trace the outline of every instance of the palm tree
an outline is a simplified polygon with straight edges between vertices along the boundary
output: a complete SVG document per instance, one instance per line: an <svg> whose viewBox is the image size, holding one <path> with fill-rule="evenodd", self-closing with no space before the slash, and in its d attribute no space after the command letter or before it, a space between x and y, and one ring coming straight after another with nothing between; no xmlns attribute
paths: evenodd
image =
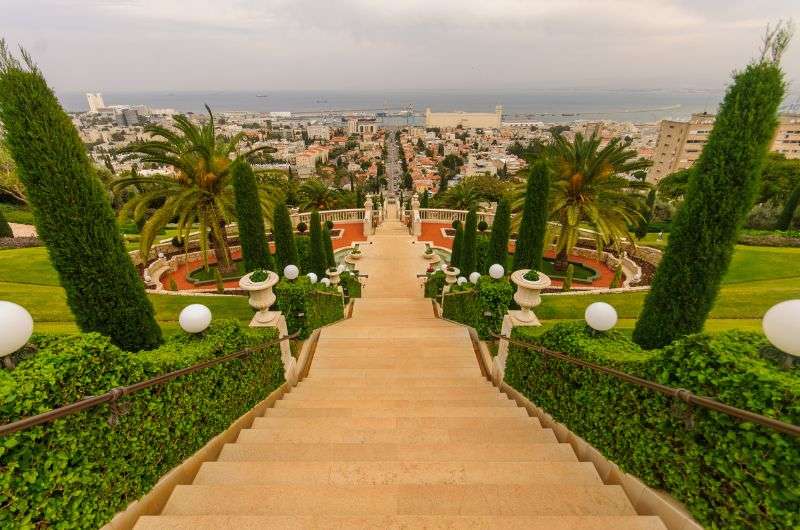
<svg viewBox="0 0 800 530"><path fill-rule="evenodd" d="M484 197L479 188L469 181L463 181L445 192L442 198L442 204L449 208L459 210L468 210L478 204Z"/></svg>
<svg viewBox="0 0 800 530"><path fill-rule="evenodd" d="M636 226L641 217L643 194L639 191L650 186L638 180L630 180L623 176L649 167L650 162L637 157L637 152L616 137L604 147L600 147L601 139L596 135L586 138L578 132L572 142L559 135L555 136L547 155L551 159L554 170L550 194L550 206L551 218L560 224L556 241L556 269L566 270L568 255L578 242L579 228L583 226L595 230L597 249L629 237L631 227Z"/></svg>
<svg viewBox="0 0 800 530"><path fill-rule="evenodd" d="M224 227L235 215L232 180L230 169L234 162L266 147L239 153L237 147L244 135L238 134L229 139L216 136L214 116L207 104L209 122L198 126L182 115L173 117L176 131L157 125L147 125L144 130L153 139L132 144L122 151L131 159L136 158L142 163L150 163L173 168L174 175L133 176L117 179L113 185L113 190L121 190L132 186L141 190L128 201L119 212L121 217L133 216L134 220L143 220L150 207L154 210L143 226L140 238L140 250L146 257L155 237L171 220L177 219L179 237L187 240L195 225L199 225L199 238L205 266L208 267L206 252L210 243L222 273L231 272L235 267L232 262ZM264 212L273 212L271 201L262 189L260 196Z"/></svg>
<svg viewBox="0 0 800 530"><path fill-rule="evenodd" d="M299 193L301 200L301 207L304 211L333 209L338 201L337 193L321 180L316 178L312 178L304 182L299 189Z"/></svg>

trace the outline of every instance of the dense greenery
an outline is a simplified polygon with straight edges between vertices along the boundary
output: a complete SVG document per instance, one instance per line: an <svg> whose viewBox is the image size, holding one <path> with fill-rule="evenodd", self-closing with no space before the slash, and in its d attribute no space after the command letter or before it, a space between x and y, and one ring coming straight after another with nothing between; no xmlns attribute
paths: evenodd
<svg viewBox="0 0 800 530"><path fill-rule="evenodd" d="M315 210L311 213L310 220L310 230L309 241L310 245L309 252L309 261L308 272L315 272L319 278L325 277L325 272L327 268L327 262L326 251L323 238L319 212Z"/></svg>
<svg viewBox="0 0 800 530"><path fill-rule="evenodd" d="M634 334L635 340L644 347L661 347L678 337L701 330L717 296L722 279L729 266L739 229L756 196L761 170L777 125L777 110L782 100L785 88L782 72L778 63L771 60L762 60L751 64L736 75L723 100L707 142L691 173L685 202L674 218L671 235Z"/></svg>
<svg viewBox="0 0 800 530"><path fill-rule="evenodd" d="M454 287L453 291L444 295L442 311L445 318L471 326L476 329L481 339L492 339L491 332L500 333L503 319L511 303L514 292L514 288L509 281L505 279L495 280L483 275L478 281L477 285L467 284L463 286Z"/></svg>
<svg viewBox="0 0 800 530"><path fill-rule="evenodd" d="M344 305L342 295L333 287L326 288L321 284L312 284L306 276L301 276L293 281L282 279L274 288L276 296L276 303L286 320L289 333L300 332L300 339L308 338L313 330L344 318Z"/></svg>
<svg viewBox="0 0 800 530"><path fill-rule="evenodd" d="M437 298L441 295L445 282L445 274L440 269L435 272L428 275L424 288L424 296L427 298Z"/></svg>
<svg viewBox="0 0 800 530"><path fill-rule="evenodd" d="M122 399L119 404L125 415L115 416L109 407L101 406L3 437L0 478L0 528L97 528L108 522L114 514L149 491L160 478L254 406L283 382L283 369L276 346L243 359L191 374ZM84 398L263 343L276 337L274 330L250 330L230 321L217 321L204 334L175 336L158 349L134 354L116 348L107 338L95 333L57 339L38 337L32 343L39 351L12 371L0 371L0 424L12 421Z"/></svg>
<svg viewBox="0 0 800 530"><path fill-rule="evenodd" d="M505 265L508 254L508 244L510 236L510 205L507 199L501 199L497 208L492 226L491 235L487 255L482 272L486 273L492 264L498 264Z"/></svg>
<svg viewBox="0 0 800 530"><path fill-rule="evenodd" d="M707 528L795 528L799 525L797 484L800 479L800 445L790 436L686 404L592 371L543 356L535 351L511 346L505 377L506 381L617 464L652 487L664 489L686 505L694 517ZM575 357L608 366L676 388L683 388L728 404L797 424L800 420L800 381L796 373L780 370L760 354L768 347L765 339L753 333L730 332L713 337L700 334L687 337L662 350L645 351L616 331L597 336L578 323L557 325L536 339L531 328L515 328L513 336Z"/></svg>
<svg viewBox="0 0 800 530"><path fill-rule="evenodd" d="M360 298L362 293L362 286L358 278L354 272L348 271L343 271L340 276L340 284L348 301L353 298Z"/></svg>
<svg viewBox="0 0 800 530"><path fill-rule="evenodd" d="M48 247L50 257L66 293L67 301L79 326L85 331L97 331L111 338L116 345L128 350L153 348L161 342L161 332L153 316L153 309L145 295L144 286L124 248L124 244L106 193L96 175L78 133L38 69L29 60L25 67L10 55L4 43L0 40L0 120L3 124L7 145L16 163L18 176L25 186L29 202L33 209L38 234Z"/></svg>
<svg viewBox="0 0 800 530"><path fill-rule="evenodd" d="M326 263L327 267L334 267L336 266L333 247L331 237L331 233L329 228L325 226L322 232L322 238L323 246L325 253Z"/></svg>
<svg viewBox="0 0 800 530"><path fill-rule="evenodd" d="M794 217L800 203L800 179L798 183L787 199L776 224L776 229L785 231L790 229Z"/></svg>
<svg viewBox="0 0 800 530"><path fill-rule="evenodd" d="M535 162L531 169L528 177L521 222L515 248L513 270L530 269L541 270L549 210L548 199L549 195L551 167L547 160L543 159Z"/></svg>
<svg viewBox="0 0 800 530"><path fill-rule="evenodd" d="M457 219L453 224L456 231L451 250L451 254L450 265L454 267L460 267L461 257L463 245L464 233L463 224Z"/></svg>
<svg viewBox="0 0 800 530"><path fill-rule="evenodd" d="M252 169L246 161L240 160L234 164L232 170L235 195L235 203L244 264L246 272L260 269L273 270L274 265L266 237L263 212L258 196L258 189Z"/></svg>
<svg viewBox="0 0 800 530"><path fill-rule="evenodd" d="M476 249L477 225L477 213L475 207L471 207L466 216L463 239L459 259L459 265L462 275L467 276L478 269Z"/></svg>
<svg viewBox="0 0 800 530"><path fill-rule="evenodd" d="M7 220L2 211L0 211L0 238L9 238L13 237L13 232Z"/></svg>
<svg viewBox="0 0 800 530"><path fill-rule="evenodd" d="M275 206L273 218L273 238L275 246L275 257L276 265L280 274L282 274L284 269L287 265L293 264L298 265L298 253L296 248L292 223L289 210L285 202L281 202Z"/></svg>

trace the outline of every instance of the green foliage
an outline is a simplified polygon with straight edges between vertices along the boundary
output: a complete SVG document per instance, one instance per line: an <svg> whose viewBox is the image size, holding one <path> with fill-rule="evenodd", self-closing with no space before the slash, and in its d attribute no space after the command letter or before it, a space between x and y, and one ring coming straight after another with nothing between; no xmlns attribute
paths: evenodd
<svg viewBox="0 0 800 530"><path fill-rule="evenodd" d="M549 163L544 159L539 159L531 168L527 183L524 206L520 228L516 243L513 266L513 270L528 269L541 270L548 216L549 214L548 203L551 169Z"/></svg>
<svg viewBox="0 0 800 530"><path fill-rule="evenodd" d="M800 179L797 185L786 200L785 204L776 224L776 229L784 231L790 230L792 221L800 203Z"/></svg>
<svg viewBox="0 0 800 530"><path fill-rule="evenodd" d="M562 284L562 291L570 291L572 287L573 278L575 269L574 264L570 263L567 268L565 277Z"/></svg>
<svg viewBox="0 0 800 530"><path fill-rule="evenodd" d="M427 298L431 298L435 299L441 296L442 291L445 284L445 275L443 271L439 270L428 275L424 288L424 296Z"/></svg>
<svg viewBox="0 0 800 530"><path fill-rule="evenodd" d="M461 257L464 237L464 231L462 223L458 220L454 221L456 233L453 242L451 253L450 265L454 267L460 268Z"/></svg>
<svg viewBox="0 0 800 530"><path fill-rule="evenodd" d="M467 276L477 270L476 242L477 232L477 214L474 206L467 213L464 231L463 244L460 253L459 262L462 275Z"/></svg>
<svg viewBox="0 0 800 530"><path fill-rule="evenodd" d="M289 333L300 332L300 339L308 338L313 330L341 319L344 317L344 306L342 294L332 287L325 287L320 284L312 284L306 276L301 276L293 281L282 279L274 288L277 300L277 307L282 313L286 320Z"/></svg>
<svg viewBox="0 0 800 530"><path fill-rule="evenodd" d="M613 289L622 287L622 269L621 265L615 268L614 275L610 284L609 288Z"/></svg>
<svg viewBox="0 0 800 530"><path fill-rule="evenodd" d="M420 200L420 208L429 208L429 201L430 197L429 190L425 189Z"/></svg>
<svg viewBox="0 0 800 530"><path fill-rule="evenodd" d="M505 265L508 254L508 245L510 234L510 226L511 222L510 213L510 205L508 199L501 199L497 208L492 226L491 236L489 245L488 256L482 270L485 274L491 265L496 263Z"/></svg>
<svg viewBox="0 0 800 530"><path fill-rule="evenodd" d="M169 284L169 290L174 292L178 290L178 286L176 281L174 277L170 275Z"/></svg>
<svg viewBox="0 0 800 530"><path fill-rule="evenodd" d="M505 374L506 381L613 461L654 488L663 489L685 504L694 517L706 528L757 529L797 528L799 524L797 483L800 479L800 446L795 438L718 413L695 407L596 372L544 356L532 350L511 346ZM687 337L662 350L645 351L617 331L596 335L583 324L558 324L537 339L530 328L515 328L513 337L670 386L713 398L725 403L796 424L800 421L800 381L794 373L780 370L760 354L768 343L756 333L731 332L712 337L700 334Z"/></svg>
<svg viewBox="0 0 800 530"><path fill-rule="evenodd" d="M344 271L340 276L340 285L342 286L348 300L354 298L360 298L362 293L362 286L356 274L350 271Z"/></svg>
<svg viewBox="0 0 800 530"><path fill-rule="evenodd" d="M266 237L263 212L258 196L258 189L251 166L243 159L233 164L232 170L236 209L242 253L247 272L259 269L273 270L274 265Z"/></svg>
<svg viewBox="0 0 800 530"><path fill-rule="evenodd" d="M454 288L452 294L448 293L444 295L442 312L445 318L471 326L476 329L481 339L491 339L491 332L500 333L503 319L512 301L515 287L505 278L497 280L482 276L474 287L470 284Z"/></svg>
<svg viewBox="0 0 800 530"><path fill-rule="evenodd" d="M154 318L153 309L145 294L144 286L127 254L106 192L96 175L75 127L35 66L21 67L8 53L4 46L0 44L0 119L5 130L5 141L16 163L18 176L25 186L29 202L32 207L39 236L47 245L51 261L58 273L70 307L80 328L85 331L97 331L109 337L117 345L130 351L156 347L161 341L161 331Z"/></svg>
<svg viewBox="0 0 800 530"><path fill-rule="evenodd" d="M13 237L13 232L11 228L2 211L0 211L0 238L9 238Z"/></svg>
<svg viewBox="0 0 800 530"><path fill-rule="evenodd" d="M273 238L276 250L275 255L276 264L279 272L281 275L286 266L290 264L298 265L298 252L295 243L294 234L289 209L284 201L276 205L273 217Z"/></svg>
<svg viewBox="0 0 800 530"><path fill-rule="evenodd" d="M1 438L0 449L3 464L0 468L0 527L21 529L48 528L80 529L101 527L128 504L146 494L165 473L185 460L283 383L283 370L277 345L243 359L206 369L120 399L119 405L125 414L117 417L104 405ZM15 370L0 372L0 423L6 423L85 398L250 347L256 347L276 337L274 330L252 330L230 321L216 321L206 332L196 335L178 334L156 350L129 353L114 347L107 338L95 333L56 339L36 338L37 354L19 364Z"/></svg>
<svg viewBox="0 0 800 530"><path fill-rule="evenodd" d="M218 293L223 293L225 288L224 283L221 272L219 267L213 268L214 274L214 278L216 289Z"/></svg>
<svg viewBox="0 0 800 530"><path fill-rule="evenodd" d="M324 278L327 267L326 251L323 240L322 231L319 212L315 210L311 213L310 220L310 231L309 268L309 272L313 272L317 274L319 278Z"/></svg>
<svg viewBox="0 0 800 530"><path fill-rule="evenodd" d="M701 330L718 294L722 279L729 266L739 230L755 198L761 171L777 125L777 110L784 93L783 73L777 64L767 61L751 64L743 71L735 75L733 84L728 90L716 118L713 129L690 178L685 202L674 218L671 235L634 333L635 341L645 347L661 347L678 337Z"/></svg>
<svg viewBox="0 0 800 530"><path fill-rule="evenodd" d="M331 237L330 229L326 226L322 232L322 238L323 246L325 251L326 265L328 267L336 267L336 264L334 256L334 252Z"/></svg>

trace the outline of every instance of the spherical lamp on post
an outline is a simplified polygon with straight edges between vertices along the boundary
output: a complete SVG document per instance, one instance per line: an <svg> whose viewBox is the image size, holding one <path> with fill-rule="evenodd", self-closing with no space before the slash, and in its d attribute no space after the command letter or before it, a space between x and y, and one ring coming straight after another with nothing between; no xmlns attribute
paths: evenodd
<svg viewBox="0 0 800 530"><path fill-rule="evenodd" d="M190 304L183 309L179 316L179 324L184 331L191 334L199 333L207 329L211 322L212 318L212 314L208 307L201 304Z"/></svg>
<svg viewBox="0 0 800 530"><path fill-rule="evenodd" d="M503 277L505 272L503 266L499 264L492 264L489 269L489 274L491 278L496 280Z"/></svg>
<svg viewBox="0 0 800 530"><path fill-rule="evenodd" d="M292 282L298 278L300 272L297 266L292 264L288 264L284 269L284 277Z"/></svg>
<svg viewBox="0 0 800 530"><path fill-rule="evenodd" d="M795 299L778 303L769 309L763 318L762 325L764 333L772 345L786 354L784 362L784 367L788 368L792 366L794 357L800 356L800 299Z"/></svg>
<svg viewBox="0 0 800 530"><path fill-rule="evenodd" d="M590 327L596 331L602 332L610 330L616 325L618 318L615 308L609 304L604 302L596 302L591 304L586 308L585 315L585 320Z"/></svg>
<svg viewBox="0 0 800 530"><path fill-rule="evenodd" d="M315 284L318 280L318 276L313 272L309 272L307 275L311 284Z"/></svg>
<svg viewBox="0 0 800 530"><path fill-rule="evenodd" d="M32 334L33 330L33 319L27 310L20 305L7 301L0 301L0 356L3 360L3 364L8 368L12 368L13 364L10 355L26 345Z"/></svg>
<svg viewBox="0 0 800 530"><path fill-rule="evenodd" d="M476 272L472 272L469 276L469 282L473 284L477 284L481 276L480 273Z"/></svg>
<svg viewBox="0 0 800 530"><path fill-rule="evenodd" d="M467 283L468 282L467 278L463 276L459 276L457 280L458 285L462 285Z"/></svg>
<svg viewBox="0 0 800 530"><path fill-rule="evenodd" d="M329 278L324 278L319 282L323 285L327 287L330 286L331 282Z"/></svg>

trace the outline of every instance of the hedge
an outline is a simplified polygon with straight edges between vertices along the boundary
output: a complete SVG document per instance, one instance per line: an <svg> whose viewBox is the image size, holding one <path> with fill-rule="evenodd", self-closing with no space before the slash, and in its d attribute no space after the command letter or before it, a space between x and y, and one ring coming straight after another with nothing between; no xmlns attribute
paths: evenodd
<svg viewBox="0 0 800 530"><path fill-rule="evenodd" d="M492 332L497 333L501 331L502 321L512 302L514 287L506 278L497 280L484 276L478 280L477 285L467 284L460 286L454 286L450 293L445 294L443 298L443 316L448 319L471 326L476 329L481 339L492 339Z"/></svg>
<svg viewBox="0 0 800 530"><path fill-rule="evenodd" d="M191 455L284 382L278 346L250 356L191 374L121 399L118 406L123 413L114 423L110 408L104 405L3 437L0 443L0 528L97 528L108 522L114 514L149 491L163 475ZM43 412L74 401L250 347L277 338L274 330L250 330L233 321L218 321L200 335L177 335L155 350L130 353L115 347L107 337L94 333L64 337L34 337L35 355L20 362L14 371L0 371L0 424Z"/></svg>
<svg viewBox="0 0 800 530"><path fill-rule="evenodd" d="M307 277L302 276L293 281L282 279L274 288L276 295L276 303L286 320L289 333L300 332L300 339L308 338L313 330L344 318L344 303L342 294L334 287L325 287L321 284L312 284Z"/></svg>
<svg viewBox="0 0 800 530"><path fill-rule="evenodd" d="M443 288L445 284L445 274L440 269L435 272L428 275L424 288L424 294L425 298L437 298L441 296Z"/></svg>
<svg viewBox="0 0 800 530"><path fill-rule="evenodd" d="M14 238L13 232L1 209L0 212L0 238Z"/></svg>
<svg viewBox="0 0 800 530"><path fill-rule="evenodd" d="M350 271L346 271L340 274L340 283L348 299L357 298L361 298L362 292L362 286L356 274Z"/></svg>
<svg viewBox="0 0 800 530"><path fill-rule="evenodd" d="M760 529L797 528L800 523L800 444L795 438L721 414L689 405L631 384L512 345L504 379L511 385L625 470L651 486L668 492L687 506L694 517L707 528L735 528ZM714 336L695 333L661 350L645 351L617 331L596 336L581 323L558 324L538 338L529 328L515 328L514 337L677 388L685 388L699 395L710 396L728 404L796 424L800 423L800 379L797 372L779 370L763 353L769 349L764 337L750 332L730 332Z"/></svg>

